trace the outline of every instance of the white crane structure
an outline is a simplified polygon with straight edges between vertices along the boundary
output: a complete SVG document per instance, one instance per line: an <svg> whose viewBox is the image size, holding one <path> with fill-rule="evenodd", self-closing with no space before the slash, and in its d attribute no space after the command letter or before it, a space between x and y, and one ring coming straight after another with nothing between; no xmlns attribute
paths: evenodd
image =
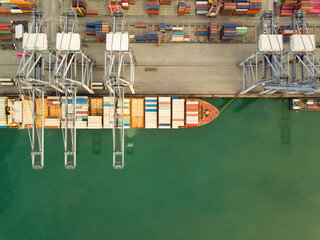
<svg viewBox="0 0 320 240"><path fill-rule="evenodd" d="M93 61L81 50L81 43L80 36L77 32L77 16L73 9L68 9L65 13L65 19L64 26L61 33L57 33L56 40L56 57L52 77L54 82L56 83L63 93L62 102L62 126L64 146L64 163L66 169L73 169L77 166L76 155L76 120L77 116L76 111L77 92L79 88L91 94L95 93L91 90Z"/></svg>
<svg viewBox="0 0 320 240"><path fill-rule="evenodd" d="M125 33L124 28L124 19L122 10L117 9L113 11L113 26L112 31L106 35L105 67L105 84L109 91L111 100L113 98L113 108L111 109L110 116L113 120L113 167L116 169L122 169L124 166L124 95L127 88L133 94L135 93L134 86L134 60L132 52L129 49L129 38L128 33ZM120 109L116 112L116 99L118 99L118 106ZM125 69L125 65L129 65L129 69Z"/></svg>
<svg viewBox="0 0 320 240"><path fill-rule="evenodd" d="M48 45L47 36L44 32L44 26L45 24L42 10L38 9L33 11L31 27L29 32L23 34L23 55L21 59L16 78L23 104L24 114L27 118L27 125L31 146L32 167L35 169L42 169L44 165L44 99L45 89L48 87L52 87L58 90L54 83L50 81L51 73L51 61L53 58L52 52L48 50ZM45 71L45 61L49 61L48 72ZM33 114L27 114L31 112Z"/></svg>

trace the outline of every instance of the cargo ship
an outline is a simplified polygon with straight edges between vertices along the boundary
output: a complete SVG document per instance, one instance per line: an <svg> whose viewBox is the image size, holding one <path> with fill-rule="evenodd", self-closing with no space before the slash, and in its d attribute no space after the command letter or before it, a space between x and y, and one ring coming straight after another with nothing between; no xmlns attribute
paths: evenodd
<svg viewBox="0 0 320 240"><path fill-rule="evenodd" d="M76 119L76 129L95 129L112 128L116 123L116 127L121 125L121 119L117 118L118 122L114 123L114 114L121 116L123 111L123 121L124 128L149 129L167 129L190 128L201 126L206 124L212 121L219 115L219 111L212 105L202 100L176 97L140 97L124 98L122 108L122 102L117 99L114 103L114 99L110 97L99 97L77 96L75 105ZM32 127L32 100L21 97L0 97L0 128L28 128ZM73 109L73 105L71 100L54 96L48 96L44 101L44 128L52 129L65 128L65 108L67 103L69 109ZM43 123L38 117L36 123L38 128ZM72 122L68 123L68 127L73 127ZM40 106L40 101L37 99L37 105ZM117 111L113 111L115 105Z"/></svg>
<svg viewBox="0 0 320 240"><path fill-rule="evenodd" d="M319 99L312 99L296 98L292 98L294 99L290 99L290 108L291 110L300 111L319 111Z"/></svg>

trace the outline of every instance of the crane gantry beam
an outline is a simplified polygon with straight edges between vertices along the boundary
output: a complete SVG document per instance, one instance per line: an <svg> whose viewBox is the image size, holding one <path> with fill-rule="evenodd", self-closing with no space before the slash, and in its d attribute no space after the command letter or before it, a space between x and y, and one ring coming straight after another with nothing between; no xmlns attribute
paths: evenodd
<svg viewBox="0 0 320 240"><path fill-rule="evenodd" d="M76 109L77 93L78 89L83 89L92 94L93 90L91 89L93 61L85 53L81 51L80 46L81 45L80 36L77 32L77 17L76 13L72 8L65 11L65 22L61 33L57 33L56 44L56 50L57 50L54 70L53 71L53 81L57 83L62 90L63 94L62 101L63 106L62 113L62 120L63 126L62 126L64 145L64 161L66 169L73 169L77 166L76 155L76 128L77 130L76 121L77 116Z"/></svg>
<svg viewBox="0 0 320 240"><path fill-rule="evenodd" d="M32 125L27 126L31 145L31 149L32 167L35 169L41 169L44 165L44 94L47 88L54 88L59 91L59 89L54 83L49 80L51 75L51 66L50 62L53 57L53 53L48 50L47 36L44 32L44 27L45 25L43 11L40 9L34 9L32 16L32 21L30 30L28 33L24 33L23 38L23 54L19 66L16 78L23 104L24 113L28 119L29 115L28 112L31 112L32 118L27 121ZM49 61L48 71L45 73L45 61Z"/></svg>
<svg viewBox="0 0 320 240"><path fill-rule="evenodd" d="M135 93L134 86L134 60L132 52L129 49L129 42L128 33L125 33L124 28L124 22L123 11L119 9L113 10L113 25L112 32L107 34L106 39L105 64L105 84L109 91L111 100L113 98L113 111L110 115L113 119L113 167L116 169L122 169L124 166L124 96L127 87L133 95ZM129 78L125 68L125 61L129 61ZM117 102L120 108L118 112L116 110L116 104ZM118 99L118 102L115 101Z"/></svg>

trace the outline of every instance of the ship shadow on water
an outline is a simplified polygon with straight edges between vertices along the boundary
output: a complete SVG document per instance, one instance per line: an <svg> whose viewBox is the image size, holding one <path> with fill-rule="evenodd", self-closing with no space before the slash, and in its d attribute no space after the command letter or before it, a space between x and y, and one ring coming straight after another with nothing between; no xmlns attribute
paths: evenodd
<svg viewBox="0 0 320 240"><path fill-rule="evenodd" d="M284 145L290 145L291 141L291 126L290 115L290 111L288 110L284 110L286 111L282 111L280 124L281 134L281 143ZM281 104L284 109L287 105L288 107L288 101L287 99L283 99L281 100L282 104Z"/></svg>
<svg viewBox="0 0 320 240"><path fill-rule="evenodd" d="M126 129L125 132L125 140L124 138L125 144L125 153L130 155L134 153L134 149L135 143L134 145L135 140L136 132L137 134L137 129Z"/></svg>
<svg viewBox="0 0 320 240"><path fill-rule="evenodd" d="M95 131L92 143L92 150L93 154L98 155L102 154L101 153L102 147L102 138L101 131Z"/></svg>

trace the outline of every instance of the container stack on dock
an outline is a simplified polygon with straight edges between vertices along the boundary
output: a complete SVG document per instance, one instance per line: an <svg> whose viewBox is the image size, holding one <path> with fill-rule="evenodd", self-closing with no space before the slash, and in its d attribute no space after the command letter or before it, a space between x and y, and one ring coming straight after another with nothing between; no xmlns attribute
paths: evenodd
<svg viewBox="0 0 320 240"><path fill-rule="evenodd" d="M186 5L185 0L179 0L178 5L178 15L181 15L190 14L191 10L191 4L187 4Z"/></svg>
<svg viewBox="0 0 320 240"><path fill-rule="evenodd" d="M212 41L216 39L217 35L217 24L216 22L213 22L209 23L209 41Z"/></svg>
<svg viewBox="0 0 320 240"><path fill-rule="evenodd" d="M160 4L171 4L171 0L160 0Z"/></svg>
<svg viewBox="0 0 320 240"><path fill-rule="evenodd" d="M109 33L110 29L110 23L107 21L98 21L95 23L86 23L86 35L95 35L98 40L105 40L106 34Z"/></svg>
<svg viewBox="0 0 320 240"><path fill-rule="evenodd" d="M314 1L312 2L313 4L312 9L306 12L306 16L320 16L320 1ZM300 9L303 10L301 7ZM299 6L297 7L299 8Z"/></svg>
<svg viewBox="0 0 320 240"><path fill-rule="evenodd" d="M132 98L131 101L131 128L144 128L144 98Z"/></svg>
<svg viewBox="0 0 320 240"><path fill-rule="evenodd" d="M157 128L157 123L158 125L157 118L158 116L157 111L158 101L156 97L145 97L145 128Z"/></svg>
<svg viewBox="0 0 320 240"><path fill-rule="evenodd" d="M11 41L13 38L13 28L11 23L0 23L0 40L3 41Z"/></svg>
<svg viewBox="0 0 320 240"><path fill-rule="evenodd" d="M248 1L238 0L234 0L235 3L236 1L236 8L233 14L234 15L245 15L247 12L250 6L250 3Z"/></svg>
<svg viewBox="0 0 320 240"><path fill-rule="evenodd" d="M236 27L236 36L244 36L247 32L247 27Z"/></svg>
<svg viewBox="0 0 320 240"><path fill-rule="evenodd" d="M209 1L201 0L196 0L196 15L206 15L209 11L209 10L211 7L208 2Z"/></svg>
<svg viewBox="0 0 320 240"><path fill-rule="evenodd" d="M249 8L246 13L246 15L252 16L256 16L260 11L262 8L262 0L249 0Z"/></svg>
<svg viewBox="0 0 320 240"><path fill-rule="evenodd" d="M196 36L208 36L209 34L209 29L207 28L203 28L205 29L196 29Z"/></svg>
<svg viewBox="0 0 320 240"><path fill-rule="evenodd" d="M185 99L180 99L173 97L172 100L172 128L175 128L184 127L185 123Z"/></svg>
<svg viewBox="0 0 320 240"><path fill-rule="evenodd" d="M88 123L88 127L89 129L93 129L102 128L102 124L103 108L103 99L101 98L93 98L93 97L89 99L89 110Z"/></svg>
<svg viewBox="0 0 320 240"><path fill-rule="evenodd" d="M278 33L281 34L282 34L283 38L284 43L285 42L289 42L290 41L290 37L293 35L293 31L292 27L288 26L282 26L278 29Z"/></svg>
<svg viewBox="0 0 320 240"><path fill-rule="evenodd" d="M223 25L223 26L220 32L220 41L223 42L228 42L232 40L233 40L236 35L236 25Z"/></svg>
<svg viewBox="0 0 320 240"><path fill-rule="evenodd" d="M186 127L194 127L199 125L199 101L195 99L187 99L186 104Z"/></svg>
<svg viewBox="0 0 320 240"><path fill-rule="evenodd" d="M240 15L249 15L253 16L257 15L260 11L262 7L262 0L223 0L222 2L222 6L220 10L220 14L223 16Z"/></svg>
<svg viewBox="0 0 320 240"><path fill-rule="evenodd" d="M45 128L59 128L60 126L60 98L55 96L48 96L46 100L45 105L47 109L47 116L45 119Z"/></svg>
<svg viewBox="0 0 320 240"><path fill-rule="evenodd" d="M155 0L157 1L147 1L147 11L148 15L159 15L159 0Z"/></svg>
<svg viewBox="0 0 320 240"><path fill-rule="evenodd" d="M150 41L158 41L159 35L159 31L147 31L147 40Z"/></svg>
<svg viewBox="0 0 320 240"><path fill-rule="evenodd" d="M161 128L171 128L171 98L169 97L159 97L158 101L160 102L158 103L159 109L159 116L158 121L159 119L158 127Z"/></svg>
<svg viewBox="0 0 320 240"><path fill-rule="evenodd" d="M305 11L307 17L308 16L320 16L320 1L304 0L285 0L282 5L280 13L281 13L281 16L292 16L294 11L297 10L301 10Z"/></svg>
<svg viewBox="0 0 320 240"><path fill-rule="evenodd" d="M77 13L78 16L82 16L86 15L87 6L86 1L87 0L72 0L72 6L73 10Z"/></svg>
<svg viewBox="0 0 320 240"><path fill-rule="evenodd" d="M235 11L237 7L237 3L228 1L229 2L225 1L224 1L220 11L220 14L223 16L232 16Z"/></svg>
<svg viewBox="0 0 320 240"><path fill-rule="evenodd" d="M103 97L103 127L106 128L113 128L114 122L114 114L113 110L114 104L114 99L111 97Z"/></svg>
<svg viewBox="0 0 320 240"><path fill-rule="evenodd" d="M4 6L2 6L6 9L0 9L0 14L32 14L33 10L37 8L37 6L36 2L26 1L16 1L10 0L12 1L3 1L3 4L9 4L8 7Z"/></svg>
<svg viewBox="0 0 320 240"><path fill-rule="evenodd" d="M171 41L176 42L184 41L185 35L183 31L185 29L182 27L172 27L172 37Z"/></svg>
<svg viewBox="0 0 320 240"><path fill-rule="evenodd" d="M0 97L0 128L7 128L8 126L8 121L6 113L6 110L8 99L7 97Z"/></svg>
<svg viewBox="0 0 320 240"><path fill-rule="evenodd" d="M290 41L290 37L292 36L294 32L291 26L282 26L278 29L278 33L283 35L283 40L284 42L288 42ZM306 32L304 33L302 33L302 27L298 25L299 27L299 31L296 32L296 34L307 34L307 32L308 32L310 28L308 24L307 25Z"/></svg>
<svg viewBox="0 0 320 240"><path fill-rule="evenodd" d="M293 12L298 1L296 0L285 0L282 5L280 12L280 15L283 16L292 16L293 14Z"/></svg>
<svg viewBox="0 0 320 240"><path fill-rule="evenodd" d="M124 124L123 122L124 128L130 128L130 110L130 98L125 98L123 99L124 109L124 114L123 112L124 118ZM117 108L116 112L118 116L121 116L122 112L122 103L118 98ZM118 122L118 127L121 123L121 120L119 117Z"/></svg>

